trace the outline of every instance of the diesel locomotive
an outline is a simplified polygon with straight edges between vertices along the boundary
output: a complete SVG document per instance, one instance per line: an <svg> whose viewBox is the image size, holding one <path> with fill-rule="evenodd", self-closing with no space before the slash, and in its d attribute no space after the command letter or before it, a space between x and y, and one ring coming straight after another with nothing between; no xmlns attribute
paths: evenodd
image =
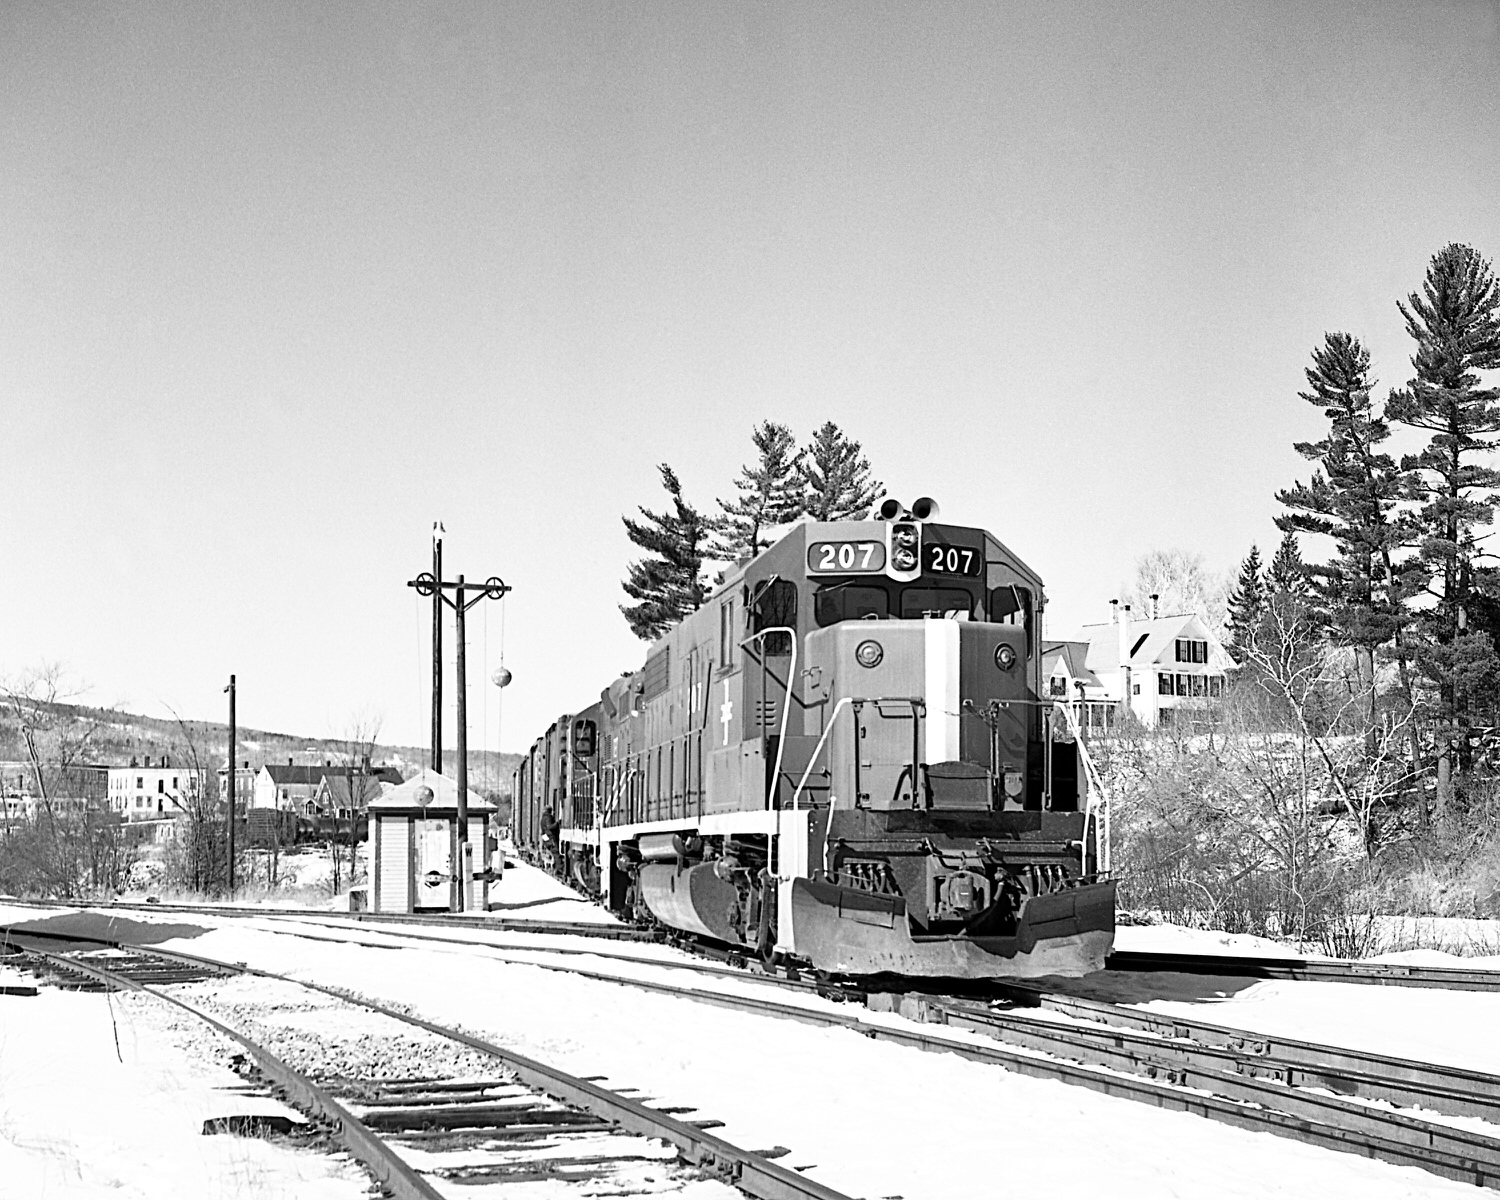
<svg viewBox="0 0 1500 1200"><path fill-rule="evenodd" d="M983 529L940 523L936 504L924 498L908 507L887 499L865 520L797 523L777 544L726 572L706 603L653 643L640 670L613 680L590 707L562 716L534 743L514 777L513 835L519 851L585 889L618 914L832 974L984 978L1086 973L1101 967L1114 938L1115 888L1101 864L1099 823L1071 722L1041 692L1041 579L1009 549Z"/></svg>

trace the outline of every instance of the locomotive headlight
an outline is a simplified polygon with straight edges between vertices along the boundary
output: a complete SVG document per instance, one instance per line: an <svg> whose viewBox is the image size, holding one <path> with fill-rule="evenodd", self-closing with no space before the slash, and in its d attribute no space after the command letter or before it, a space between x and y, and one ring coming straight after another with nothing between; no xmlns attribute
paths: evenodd
<svg viewBox="0 0 1500 1200"><path fill-rule="evenodd" d="M1008 671L1013 668L1016 662L1016 652L1009 644L1001 644L995 651L994 659L998 668Z"/></svg>
<svg viewBox="0 0 1500 1200"><path fill-rule="evenodd" d="M917 570L919 563L919 531L916 525L908 523L897 523L890 526L891 563L895 570L904 572Z"/></svg>
<svg viewBox="0 0 1500 1200"><path fill-rule="evenodd" d="M880 664L883 658L883 649L880 643L874 640L865 640L858 645L855 652L856 661L862 666L868 668L873 668Z"/></svg>

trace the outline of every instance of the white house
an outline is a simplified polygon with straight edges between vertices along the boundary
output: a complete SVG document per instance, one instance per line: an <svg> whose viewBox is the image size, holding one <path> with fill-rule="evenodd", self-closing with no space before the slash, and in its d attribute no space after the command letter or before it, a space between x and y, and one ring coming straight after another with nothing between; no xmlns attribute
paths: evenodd
<svg viewBox="0 0 1500 1200"><path fill-rule="evenodd" d="M107 795L110 810L121 815L128 821L148 820L172 816L186 809L190 801L196 798L198 790L197 776L191 769L173 765L169 757L163 755L155 766L150 755L141 760L133 758L128 766L108 767Z"/></svg>
<svg viewBox="0 0 1500 1200"><path fill-rule="evenodd" d="M308 816L314 797L329 766L298 766L289 761L286 765L265 764L255 776L251 807L257 809L277 809Z"/></svg>
<svg viewBox="0 0 1500 1200"><path fill-rule="evenodd" d="M1085 682L1083 701L1105 701L1117 707L1126 698L1131 710L1146 728L1179 726L1190 722L1205 708L1208 701L1223 694L1227 672L1234 663L1204 619L1190 613L1135 620L1128 605L1116 605L1112 622L1084 627L1081 633L1086 642L1085 667L1097 683Z"/></svg>
<svg viewBox="0 0 1500 1200"><path fill-rule="evenodd" d="M1111 697L1101 680L1087 665L1089 642L1085 640L1045 641L1042 650L1043 697L1050 700L1067 701L1081 727L1087 730L1104 729L1112 725L1117 699Z"/></svg>

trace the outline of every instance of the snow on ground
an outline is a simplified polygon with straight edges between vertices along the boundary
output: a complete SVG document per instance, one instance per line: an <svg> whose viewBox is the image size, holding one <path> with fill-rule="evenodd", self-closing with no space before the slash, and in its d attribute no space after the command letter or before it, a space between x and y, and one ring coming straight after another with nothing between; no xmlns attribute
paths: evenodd
<svg viewBox="0 0 1500 1200"><path fill-rule="evenodd" d="M1167 923L1121 926L1117 928L1114 945L1115 950L1135 952L1209 954L1287 958L1302 958L1306 956L1293 947L1265 938L1244 934L1231 934L1220 931L1191 928Z"/></svg>
<svg viewBox="0 0 1500 1200"><path fill-rule="evenodd" d="M0 996L0 1196L73 1200L158 1200L162 1198L326 1200L356 1200L367 1195L368 1179L351 1160L272 1141L200 1133L205 1119L243 1113L298 1115L272 1098L241 1093L242 1081L224 1065L228 1055L204 1051L213 1038L163 1002L141 995L46 991L36 997ZM21 981L16 973L0 967L9 983Z"/></svg>
<svg viewBox="0 0 1500 1200"><path fill-rule="evenodd" d="M404 942L391 926L334 927L311 911L298 939L276 933L269 922L132 913L130 917L160 924L170 947L312 978L413 1007L431 1019L454 1023L545 1061L725 1121L724 1137L751 1148L787 1145L788 1163L851 1195L919 1200L1004 1190L1061 1197L1278 1197L1357 1194L1363 1199L1480 1194L1413 1168L1395 1167L1001 1071L995 1067L870 1041L854 1033L755 1017L500 960L525 945L534 954L583 945L582 939L495 929L486 939L496 950ZM1500 1021L1500 995L1420 989L1158 975L1099 980L1124 1002L1233 1025L1500 1073L1500 1047L1489 1034ZM491 919L611 920L542 872L518 863L491 894L499 908L456 922L455 936L474 937ZM1120 948L1235 954L1292 953L1262 940L1163 926L1121 928ZM616 946L620 952L663 960L662 967L619 964L596 955L566 960L601 971L671 978L680 954L668 946ZM695 986L761 992L752 975ZM0 1052L0 1112L10 1105L8 1057ZM37 919L38 912L0 907L0 921ZM161 1044L161 1070L181 1072L169 1045ZM0 1123L0 1153L15 1153L8 1125ZM60 996L0 1001L51 1006ZM158 1190L152 1195L233 1194ZM91 1062L113 1051L97 1044Z"/></svg>
<svg viewBox="0 0 1500 1200"><path fill-rule="evenodd" d="M799 1026L475 957L446 948L404 948L396 970L389 952L320 942L311 944L259 931L228 927L176 943L183 949L303 974L414 1006L436 1021L454 1021L517 1050L581 1074L605 1076L612 1085L635 1087L665 1103L697 1106L701 1114L727 1122L721 1134L745 1146L788 1145L792 1165L818 1164L809 1174L854 1196L946 1197L994 1188L1055 1196L1299 1196L1324 1192L1379 1197L1474 1194L1472 1189L1408 1169L1363 1160L1006 1072L978 1063L871 1042L855 1033Z"/></svg>

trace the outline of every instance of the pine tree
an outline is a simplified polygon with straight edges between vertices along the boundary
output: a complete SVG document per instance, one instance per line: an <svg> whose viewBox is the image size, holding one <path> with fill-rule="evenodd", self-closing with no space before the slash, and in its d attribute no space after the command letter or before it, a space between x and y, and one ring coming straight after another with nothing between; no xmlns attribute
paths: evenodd
<svg viewBox="0 0 1500 1200"><path fill-rule="evenodd" d="M1492 630L1475 630L1475 618L1493 611L1493 572L1477 565L1477 531L1492 522L1500 473L1482 462L1495 449L1500 426L1500 389L1482 386L1477 371L1500 369L1500 295L1489 263L1468 245L1450 244L1431 259L1421 294L1413 293L1398 307L1418 348L1412 359L1415 375L1404 390L1392 392L1387 404L1388 419L1431 433L1427 447L1402 463L1415 474L1409 495L1420 504L1414 516L1419 536L1419 558L1434 605L1415 614L1418 635L1415 657L1419 669L1437 687L1440 718L1446 723L1460 723L1477 703L1491 703L1499 668ZM1450 751L1443 749L1438 756L1438 805L1443 809L1452 795Z"/></svg>
<svg viewBox="0 0 1500 1200"><path fill-rule="evenodd" d="M715 557L732 560L754 556L771 544L771 531L796 519L803 511L800 471L802 452L795 449L795 440L788 426L766 420L752 430L752 441L758 453L757 463L743 468L735 486L739 494L733 501L718 500L722 514L713 520L713 530L717 536L711 551Z"/></svg>
<svg viewBox="0 0 1500 1200"><path fill-rule="evenodd" d="M1268 602L1279 597L1289 597L1304 601L1311 599L1312 591L1309 582L1307 568L1302 558L1295 532L1286 531L1266 572L1266 590Z"/></svg>
<svg viewBox="0 0 1500 1200"><path fill-rule="evenodd" d="M1275 518L1284 533L1305 532L1332 537L1337 551L1331 563L1307 567L1308 579L1334 643L1353 648L1362 692L1368 696L1372 733L1374 716L1374 658L1377 648L1395 640L1405 621L1405 572L1394 559L1409 535L1407 523L1395 510L1409 484L1390 455L1377 449L1390 435L1389 425L1373 408L1370 354L1351 334L1326 333L1323 345L1314 349L1312 365L1304 370L1310 388L1300 398L1321 409L1329 422L1329 433L1317 442L1295 443L1294 448L1304 457L1320 465L1309 481L1278 492L1277 499L1291 511Z"/></svg>
<svg viewBox="0 0 1500 1200"><path fill-rule="evenodd" d="M1241 564L1236 584L1227 601L1226 648L1237 661L1242 661L1265 610L1267 599L1267 589L1258 547L1253 544L1251 551Z"/></svg>
<svg viewBox="0 0 1500 1200"><path fill-rule="evenodd" d="M847 438L837 425L829 420L815 432L808 446L803 449L800 473L803 486L805 511L814 521L835 521L864 517L883 490L882 485L870 477L870 464L861 452L860 443Z"/></svg>
<svg viewBox="0 0 1500 1200"><path fill-rule="evenodd" d="M664 463L658 465L664 485L672 500L672 511L659 514L640 506L643 521L622 518L630 540L651 555L630 565L623 589L639 603L620 607L633 633L644 640L653 641L690 612L700 608L706 593L701 576L708 527L704 519L683 497L680 481L670 466Z"/></svg>

